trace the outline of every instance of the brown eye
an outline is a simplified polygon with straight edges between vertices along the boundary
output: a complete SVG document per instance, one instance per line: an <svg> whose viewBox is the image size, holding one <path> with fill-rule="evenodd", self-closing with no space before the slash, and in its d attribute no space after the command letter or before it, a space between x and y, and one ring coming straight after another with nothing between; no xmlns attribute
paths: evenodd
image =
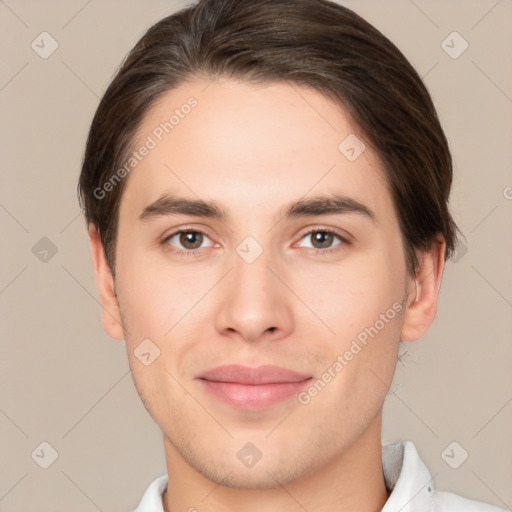
<svg viewBox="0 0 512 512"><path fill-rule="evenodd" d="M171 245L176 253L183 253L190 252L207 247L212 247L214 244L206 234L200 231L194 230L179 230L167 237L164 241L164 243Z"/></svg>
<svg viewBox="0 0 512 512"><path fill-rule="evenodd" d="M312 234L311 240L313 247L320 249L329 247L333 244L334 236L332 233L324 231L317 231Z"/></svg>
<svg viewBox="0 0 512 512"><path fill-rule="evenodd" d="M329 249L335 248L345 242L345 239L333 231L324 229L316 229L318 230L313 230L307 233L303 236L301 241L307 241L302 247L306 247L319 250L326 250L327 253Z"/></svg>
<svg viewBox="0 0 512 512"><path fill-rule="evenodd" d="M203 234L198 232L192 231L187 232L182 232L180 235L179 240L183 247L187 249L195 249L199 248L202 244L203 238Z"/></svg>

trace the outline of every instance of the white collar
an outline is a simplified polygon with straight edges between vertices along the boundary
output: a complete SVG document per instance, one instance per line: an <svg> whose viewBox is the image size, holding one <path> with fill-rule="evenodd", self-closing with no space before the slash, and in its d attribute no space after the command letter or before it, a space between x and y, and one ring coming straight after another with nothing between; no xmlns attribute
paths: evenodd
<svg viewBox="0 0 512 512"><path fill-rule="evenodd" d="M414 444L410 441L400 441L402 442L383 444L382 449L383 471L386 485L391 493L381 512L507 512L501 509L479 502L469 500L448 492L435 492L433 480L428 469L420 458ZM138 507L132 512L163 512L162 496L167 488L168 479L166 474L153 481L147 489Z"/></svg>

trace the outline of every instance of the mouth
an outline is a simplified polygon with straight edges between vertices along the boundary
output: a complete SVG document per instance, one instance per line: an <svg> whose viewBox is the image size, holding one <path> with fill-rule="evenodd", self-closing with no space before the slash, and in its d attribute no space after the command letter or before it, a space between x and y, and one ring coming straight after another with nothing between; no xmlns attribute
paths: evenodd
<svg viewBox="0 0 512 512"><path fill-rule="evenodd" d="M269 365L265 365L257 367L252 367L237 365L224 365L212 369L202 374L196 378L205 389L212 397L236 408L255 411L269 408L294 396L312 380L312 376L299 373L285 368Z"/></svg>

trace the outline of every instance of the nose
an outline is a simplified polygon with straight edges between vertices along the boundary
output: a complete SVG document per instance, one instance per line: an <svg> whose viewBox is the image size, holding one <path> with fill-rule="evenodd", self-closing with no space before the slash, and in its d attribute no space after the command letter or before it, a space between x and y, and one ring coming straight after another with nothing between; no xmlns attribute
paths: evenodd
<svg viewBox="0 0 512 512"><path fill-rule="evenodd" d="M260 340L276 340L283 339L293 331L292 301L294 297L285 285L286 279L284 267L270 257L270 253L264 252L254 261L248 263L236 253L233 257L233 268L225 280L219 292L221 296L216 314L216 328L219 333L248 342L256 342Z"/></svg>

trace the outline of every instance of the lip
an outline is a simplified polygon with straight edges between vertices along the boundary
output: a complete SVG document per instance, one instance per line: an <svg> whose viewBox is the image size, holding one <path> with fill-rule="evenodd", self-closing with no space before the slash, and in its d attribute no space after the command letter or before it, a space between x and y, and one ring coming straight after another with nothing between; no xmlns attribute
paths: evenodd
<svg viewBox="0 0 512 512"><path fill-rule="evenodd" d="M202 386L215 398L236 408L248 410L264 410L297 394L312 379L311 375L302 374L285 368L271 365L264 365L257 367L251 367L239 365L224 365L209 370L197 377Z"/></svg>

